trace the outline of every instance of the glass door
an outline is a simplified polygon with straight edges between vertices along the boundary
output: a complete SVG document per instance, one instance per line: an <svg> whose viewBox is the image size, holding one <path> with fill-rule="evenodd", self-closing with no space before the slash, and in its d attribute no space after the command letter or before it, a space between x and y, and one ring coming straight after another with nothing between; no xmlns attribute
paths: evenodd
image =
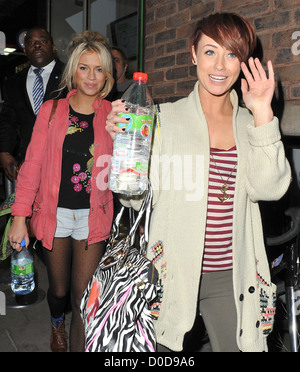
<svg viewBox="0 0 300 372"><path fill-rule="evenodd" d="M129 74L143 69L143 36L144 0L62 0L48 0L48 23L48 27L52 35L57 48L58 57L65 63L67 60L67 47L74 34L80 33L88 29L99 32L105 37L111 46L116 46L123 50L129 61Z"/></svg>

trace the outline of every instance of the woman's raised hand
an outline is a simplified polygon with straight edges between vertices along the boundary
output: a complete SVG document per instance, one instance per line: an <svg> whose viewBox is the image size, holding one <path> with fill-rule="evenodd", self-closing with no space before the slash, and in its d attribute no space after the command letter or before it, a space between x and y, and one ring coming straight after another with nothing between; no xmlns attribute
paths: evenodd
<svg viewBox="0 0 300 372"><path fill-rule="evenodd" d="M273 119L273 112L271 106L272 99L274 94L275 86L274 70L271 61L267 62L268 70L268 77L258 58L249 58L249 70L244 62L242 62L241 67L245 77L241 83L241 87L243 95L243 99L246 106L252 113L254 117L255 126L259 126L269 122Z"/></svg>

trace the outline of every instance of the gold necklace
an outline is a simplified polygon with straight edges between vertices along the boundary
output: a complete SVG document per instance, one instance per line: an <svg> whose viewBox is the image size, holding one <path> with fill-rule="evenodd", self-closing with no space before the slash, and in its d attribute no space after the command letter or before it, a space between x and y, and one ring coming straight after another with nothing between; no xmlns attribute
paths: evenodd
<svg viewBox="0 0 300 372"><path fill-rule="evenodd" d="M219 170L213 155L211 154L210 154L217 170L223 182L223 184L220 188L222 195L218 195L218 199L223 203L224 203L232 197L226 192L229 190L228 183L229 180L232 175L233 172L237 166L237 161L230 173L226 181L225 182Z"/></svg>

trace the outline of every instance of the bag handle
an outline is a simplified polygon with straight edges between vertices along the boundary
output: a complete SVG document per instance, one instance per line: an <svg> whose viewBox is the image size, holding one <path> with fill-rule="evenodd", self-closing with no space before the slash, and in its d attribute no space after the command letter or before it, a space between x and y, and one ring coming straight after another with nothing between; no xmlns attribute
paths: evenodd
<svg viewBox="0 0 300 372"><path fill-rule="evenodd" d="M152 197L153 193L152 188L150 182L148 182L148 189L137 216L129 232L127 237L130 248L135 242L136 231L141 220L145 212L146 214L145 219L144 234L141 238L140 243L141 253L144 253L146 249L148 241L149 231L150 218L152 206ZM119 233L120 226L120 222L124 212L125 208L123 205L114 220L112 228L112 233L109 241L114 241L118 237Z"/></svg>
<svg viewBox="0 0 300 372"><path fill-rule="evenodd" d="M148 242L149 229L150 215L152 207L152 199L153 193L152 188L150 182L148 182L148 188L147 193L140 208L139 212L133 225L128 235L129 241L129 245L131 246L134 244L136 231L139 224L145 212L146 214L144 232L144 236L145 242ZM140 247L143 248L145 247Z"/></svg>
<svg viewBox="0 0 300 372"><path fill-rule="evenodd" d="M118 236L119 235L120 223L122 217L124 212L125 208L123 205L120 210L116 216L113 222L112 229L112 233L110 239L110 241L114 241Z"/></svg>

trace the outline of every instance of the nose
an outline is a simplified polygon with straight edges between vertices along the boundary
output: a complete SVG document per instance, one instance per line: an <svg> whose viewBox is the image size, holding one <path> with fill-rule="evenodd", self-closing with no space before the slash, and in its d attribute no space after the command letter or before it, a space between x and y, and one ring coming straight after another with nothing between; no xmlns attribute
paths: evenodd
<svg viewBox="0 0 300 372"><path fill-rule="evenodd" d="M88 77L90 80L94 80L95 78L95 71L94 73L93 69L89 69L88 76Z"/></svg>
<svg viewBox="0 0 300 372"><path fill-rule="evenodd" d="M39 41L35 41L34 44L34 48L37 49L41 48L41 42Z"/></svg>
<svg viewBox="0 0 300 372"><path fill-rule="evenodd" d="M216 60L215 67L217 71L223 71L225 68L225 61L224 56L220 55L216 58Z"/></svg>

